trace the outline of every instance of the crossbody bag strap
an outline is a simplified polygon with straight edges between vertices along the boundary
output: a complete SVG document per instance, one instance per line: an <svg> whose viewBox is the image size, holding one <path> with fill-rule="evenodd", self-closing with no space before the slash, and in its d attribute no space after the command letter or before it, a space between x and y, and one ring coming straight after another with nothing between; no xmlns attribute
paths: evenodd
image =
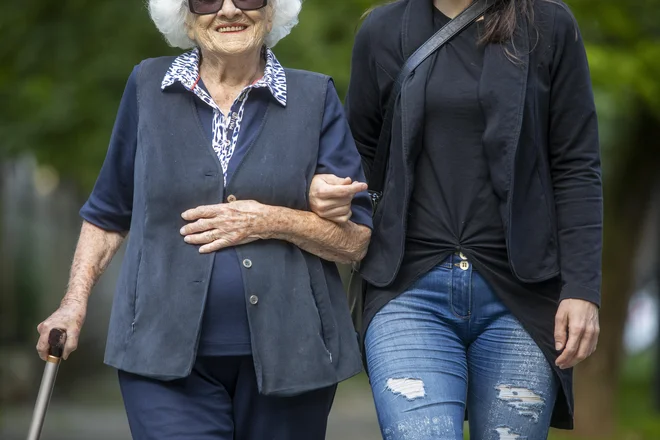
<svg viewBox="0 0 660 440"><path fill-rule="evenodd" d="M369 181L369 189L374 205L374 210L381 198L384 185L390 146L393 117L395 103L401 92L403 84L414 72L416 68L442 46L487 12L494 4L496 0L476 0L466 9L439 30L412 54L406 61L393 85L384 114L383 122Z"/></svg>

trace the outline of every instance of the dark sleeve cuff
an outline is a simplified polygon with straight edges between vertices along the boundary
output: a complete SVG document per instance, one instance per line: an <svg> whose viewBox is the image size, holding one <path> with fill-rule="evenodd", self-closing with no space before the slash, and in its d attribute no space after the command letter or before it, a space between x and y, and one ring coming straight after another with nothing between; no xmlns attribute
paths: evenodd
<svg viewBox="0 0 660 440"><path fill-rule="evenodd" d="M588 301L594 304L600 308L601 304L601 295L599 291L589 288L577 285L566 284L562 289L559 300L562 301L566 299L578 299Z"/></svg>
<svg viewBox="0 0 660 440"><path fill-rule="evenodd" d="M92 201L88 200L79 212L80 216L86 221L96 226L101 229L112 232L126 232L130 230L131 217L129 212L123 216L116 215L111 213L105 212L99 209L95 208Z"/></svg>
<svg viewBox="0 0 660 440"><path fill-rule="evenodd" d="M372 214L372 209L370 200L367 192L356 195L354 199L351 207L352 213L351 221L356 224L368 227L369 229L373 229Z"/></svg>

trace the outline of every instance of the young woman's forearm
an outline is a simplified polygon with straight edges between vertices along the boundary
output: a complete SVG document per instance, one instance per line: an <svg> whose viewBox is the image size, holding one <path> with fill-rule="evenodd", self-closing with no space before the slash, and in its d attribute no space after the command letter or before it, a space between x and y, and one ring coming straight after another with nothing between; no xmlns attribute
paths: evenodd
<svg viewBox="0 0 660 440"><path fill-rule="evenodd" d="M86 302L94 286L107 267L126 237L126 233L113 232L104 230L84 220L81 230L71 269L67 292L61 303L74 302Z"/></svg>
<svg viewBox="0 0 660 440"><path fill-rule="evenodd" d="M266 227L268 232L264 238L284 240L294 244L306 251L326 260L344 264L348 264L362 260L366 254L372 231L367 227L350 222L339 224L323 219L311 212L301 211L280 207L269 207L269 213Z"/></svg>

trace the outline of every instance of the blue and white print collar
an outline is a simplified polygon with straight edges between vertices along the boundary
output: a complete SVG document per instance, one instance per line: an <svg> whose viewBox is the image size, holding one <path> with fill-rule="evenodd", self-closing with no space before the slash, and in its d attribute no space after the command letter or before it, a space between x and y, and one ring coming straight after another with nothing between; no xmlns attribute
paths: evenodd
<svg viewBox="0 0 660 440"><path fill-rule="evenodd" d="M177 82L184 86L188 90L195 92L200 78L199 68L200 56L199 48L196 48L177 57L168 70L162 82L161 87L164 90ZM246 89L257 88L267 88L275 100L282 106L286 106L287 100L287 88L286 75L284 69L275 56L271 49L265 48L265 54L266 64L263 77L251 86L246 87Z"/></svg>

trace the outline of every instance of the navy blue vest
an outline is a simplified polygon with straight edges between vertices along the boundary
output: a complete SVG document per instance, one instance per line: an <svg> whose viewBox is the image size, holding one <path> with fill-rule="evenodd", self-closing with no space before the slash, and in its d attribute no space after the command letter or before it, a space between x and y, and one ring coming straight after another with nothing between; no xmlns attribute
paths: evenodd
<svg viewBox="0 0 660 440"><path fill-rule="evenodd" d="M191 93L161 91L160 84L173 59L165 57L142 61L137 82L139 114L138 144L135 162L134 201L130 234L112 311L105 360L107 364L126 371L163 380L185 377L190 373L195 360L202 316L213 264L212 256L199 254L197 247L186 244L178 231L184 224L180 214L191 207L221 203L224 189L220 164L201 126ZM237 248L245 287L254 363L260 390L265 395L294 395L331 385L361 372L361 359L344 292L336 265L306 252L291 243L275 240L261 240ZM226 194L241 200L255 200L264 204L308 211L308 190L316 168L328 77L310 72L287 70L288 95L286 108L271 102L255 140L229 183Z"/></svg>

